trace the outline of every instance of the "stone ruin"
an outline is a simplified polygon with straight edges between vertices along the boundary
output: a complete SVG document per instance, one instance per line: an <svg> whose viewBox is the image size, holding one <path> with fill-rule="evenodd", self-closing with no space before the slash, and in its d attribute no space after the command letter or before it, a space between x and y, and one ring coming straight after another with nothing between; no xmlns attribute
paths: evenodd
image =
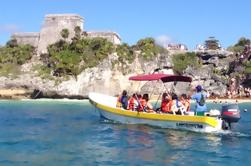
<svg viewBox="0 0 251 166"><path fill-rule="evenodd" d="M11 38L14 39L18 40L17 41L17 43L28 44L29 44L35 47L38 47L39 39L39 37L40 33L36 32L24 32L22 33L14 33Z"/></svg>
<svg viewBox="0 0 251 166"><path fill-rule="evenodd" d="M105 38L109 41L116 45L117 45L121 44L121 40L118 34L114 32L103 32L93 31L89 31L91 32L87 32L87 37L93 38L96 37L100 37Z"/></svg>
<svg viewBox="0 0 251 166"><path fill-rule="evenodd" d="M89 38L100 37L105 38L109 41L117 45L121 43L121 39L119 35L115 32L85 32L84 29L84 20L80 15L76 14L49 14L45 16L44 22L40 31L41 32L28 32L14 33L11 37L11 39L16 39L18 44L29 44L37 48L37 55L39 56L40 54L47 53L47 46L56 42L62 39L60 32L64 29L68 29L69 31L69 36L67 40L70 41L73 36L74 38L75 32L74 30L77 26L81 28L82 33L80 34L86 34L81 36L84 37L91 37Z"/></svg>

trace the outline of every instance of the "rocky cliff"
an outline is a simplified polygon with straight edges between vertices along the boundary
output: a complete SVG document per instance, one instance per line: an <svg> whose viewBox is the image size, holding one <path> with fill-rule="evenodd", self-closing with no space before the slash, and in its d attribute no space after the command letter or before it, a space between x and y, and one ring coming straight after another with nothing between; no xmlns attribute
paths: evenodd
<svg viewBox="0 0 251 166"><path fill-rule="evenodd" d="M162 88L162 84L156 83L158 84L134 82L128 80L129 76L137 74L148 73L152 73L156 68L163 67L172 67L172 55L158 55L153 60L147 61L137 57L132 64L125 65L120 63L115 65L112 62L118 58L116 54L111 54L96 67L86 69L77 76L77 78L72 77L68 80L64 81L57 78L48 80L49 79L43 79L37 75L37 73L31 70L34 63L30 63L23 65L22 69L24 73L15 78L7 77L0 77L0 89L17 88L25 88L31 90L37 89L32 95L34 97L52 97L56 98L65 97L82 98L88 95L89 92L98 92L113 95L120 94L123 89L127 89L131 93L141 90L150 93ZM188 67L184 72L184 75L190 75L193 79L192 85L181 83L175 84L169 84L165 87L178 93L181 93L198 84L202 85L212 93L221 96L226 93L227 83L227 76L224 78L216 74L214 70L223 70L228 67L229 62L231 61L231 57L229 56L217 60L217 63L205 64L198 68L197 69ZM173 69L167 68L164 72L173 73Z"/></svg>

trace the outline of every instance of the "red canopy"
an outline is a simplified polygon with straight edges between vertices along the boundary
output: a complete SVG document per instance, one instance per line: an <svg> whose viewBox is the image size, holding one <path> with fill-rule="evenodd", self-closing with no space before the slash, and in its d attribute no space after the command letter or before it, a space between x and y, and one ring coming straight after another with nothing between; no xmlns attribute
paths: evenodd
<svg viewBox="0 0 251 166"><path fill-rule="evenodd" d="M162 80L162 82L176 82L174 81L183 82L191 82L192 80L192 78L187 76L173 75L166 74L162 74L158 73L159 74L153 74L143 75L133 76L129 77L129 80L140 81L147 81Z"/></svg>
<svg viewBox="0 0 251 166"><path fill-rule="evenodd" d="M147 75L141 75L133 76L129 77L129 80L140 81L149 81L160 80L161 78L166 76L166 74L149 74Z"/></svg>

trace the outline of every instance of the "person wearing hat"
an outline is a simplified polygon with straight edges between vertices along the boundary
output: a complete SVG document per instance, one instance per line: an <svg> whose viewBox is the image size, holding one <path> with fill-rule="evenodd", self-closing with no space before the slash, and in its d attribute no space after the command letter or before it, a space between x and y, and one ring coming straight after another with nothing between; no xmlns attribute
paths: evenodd
<svg viewBox="0 0 251 166"><path fill-rule="evenodd" d="M208 96L209 98L208 92L207 94L202 92L203 90L205 91L207 91L203 89L201 85L197 85L195 89L196 89L196 93L191 96L191 99L194 99L196 101L195 114L199 116L203 116L206 111L207 111L207 107L205 101Z"/></svg>

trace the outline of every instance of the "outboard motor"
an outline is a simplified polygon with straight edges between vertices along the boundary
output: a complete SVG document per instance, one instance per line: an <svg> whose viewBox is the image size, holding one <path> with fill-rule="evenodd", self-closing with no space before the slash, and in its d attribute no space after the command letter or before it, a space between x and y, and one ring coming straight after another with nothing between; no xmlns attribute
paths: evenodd
<svg viewBox="0 0 251 166"><path fill-rule="evenodd" d="M238 105L239 104L226 104L228 105L223 105L222 107L221 116L224 121L228 123L228 127L226 123L224 123L222 127L223 129L227 129L230 128L231 130L231 123L235 123L239 121L240 119L240 111Z"/></svg>

